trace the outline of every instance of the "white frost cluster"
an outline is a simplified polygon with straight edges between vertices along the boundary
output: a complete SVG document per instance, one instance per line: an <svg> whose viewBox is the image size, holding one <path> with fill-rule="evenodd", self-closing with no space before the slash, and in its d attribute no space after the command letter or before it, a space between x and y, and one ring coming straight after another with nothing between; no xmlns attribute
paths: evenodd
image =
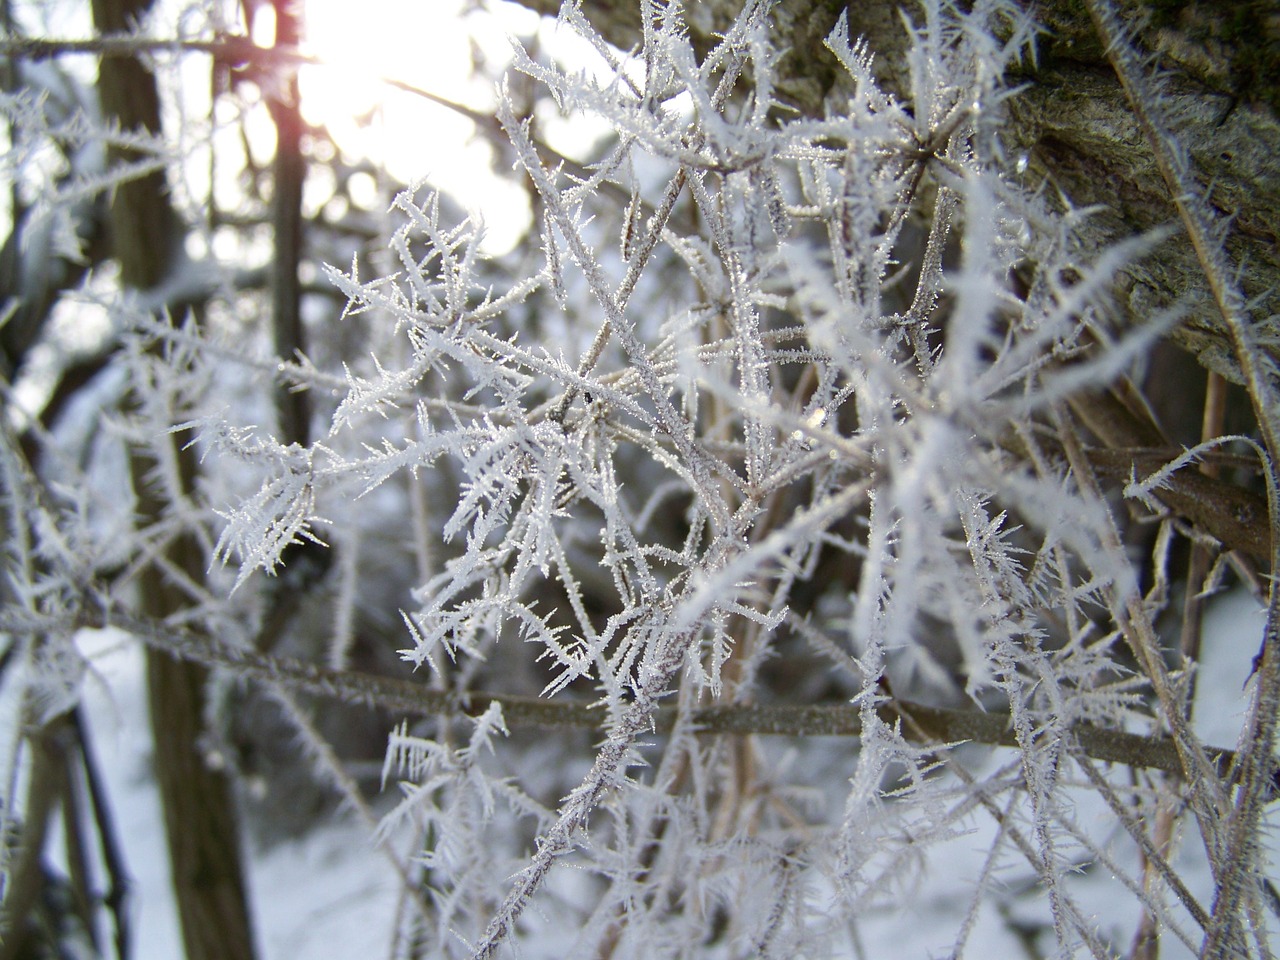
<svg viewBox="0 0 1280 960"><path fill-rule="evenodd" d="M709 50L695 50L679 3L644 0L642 42L626 55L611 49L574 2L560 16L611 64L611 76L577 74L518 50L521 89L544 92L564 115L602 119L615 131L586 168L560 162L505 84L497 117L534 198L536 237L504 260L481 254L482 228L421 187L398 195L387 256L330 270L352 352L280 367L327 408L328 433L308 446L278 444L239 410L201 410L203 389L236 352L183 331L143 331L167 346L134 350L130 369L155 387L119 429L142 444L152 426L192 430L205 464L237 464L202 491L229 506L210 523L161 461L152 480L169 491L173 526L201 524L210 565L240 564L227 593L280 569L300 540L335 544L344 632L362 600L399 598L381 617L423 689L459 710L395 728L382 777L402 791L378 834L391 847L412 836L402 941L427 957L514 955L558 929L557 957L821 957L858 955L861 926L905 903L975 829L987 845L953 882L951 951L963 955L988 908L1042 927L1050 956L1115 956L1114 934L1098 924L1088 874L1104 870L1133 910L1154 916L1168 943L1197 949L1206 916L1193 891L1143 866L1159 856L1143 820L1159 814L1158 774L1106 768L1079 746L1080 729L1153 731L1183 710L1184 680L1157 669L1156 615L1168 599L1164 571L1145 578L1123 544L1115 506L1089 479L1064 403L1083 390L1114 382L1177 317L1154 317L1138 331L1113 327L1106 296L1118 270L1151 247L1147 237L1097 252L1076 243L1078 217L1027 188L1026 160L1002 151L1010 69L1032 54L1035 25L1015 0L925 1L909 20L901 90L881 84L873 52L840 19L825 46L841 71L820 118L799 115L784 98L768 0L748 0ZM859 738L750 736L716 729L721 718L813 705L843 707ZM916 700L1008 715L1014 752L942 742L904 704ZM1227 788L1210 774L1185 789L1211 861ZM194 589L197 623L222 623L228 650L244 639L222 597ZM596 717L594 730L547 712L551 729L532 734L509 714L558 704ZM355 805L362 801L302 718L301 737ZM1149 501L1194 452L1128 489ZM377 542L402 565L362 571L357 552ZM1184 762L1208 771L1208 759L1183 735ZM242 651L233 662L260 679L266 669ZM30 587L30 616L53 602ZM111 510L86 504L92 527Z"/></svg>

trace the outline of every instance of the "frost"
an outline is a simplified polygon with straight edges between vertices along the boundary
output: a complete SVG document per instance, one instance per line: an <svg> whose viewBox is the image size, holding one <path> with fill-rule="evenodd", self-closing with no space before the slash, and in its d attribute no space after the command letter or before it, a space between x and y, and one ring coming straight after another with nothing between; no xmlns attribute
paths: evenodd
<svg viewBox="0 0 1280 960"><path fill-rule="evenodd" d="M233 679L265 684L318 778L375 829L407 902L398 935L420 955L488 957L529 948L545 922L569 956L839 956L860 951L858 925L890 916L974 834L988 846L966 863L938 949L973 954L989 906L1012 931L1031 910L1046 956L1114 955L1122 948L1096 919L1091 873L1108 872L1127 909L1184 943L1267 955L1264 889L1223 851L1255 850L1269 769L1248 741L1250 800L1224 779L1228 756L1197 739L1186 716L1197 665L1172 655L1161 635L1182 587L1194 597L1223 573L1225 558L1181 578L1169 571L1176 532L1205 543L1231 529L1167 499L1180 477L1228 458L1225 443L1273 458L1267 370L1251 369L1264 441L1226 435L1187 449L1111 442L1080 413L1080 398L1120 389L1187 310L1163 311L1135 329L1114 330L1110 296L1120 272L1167 237L1160 231L1096 251L1080 243L1081 213L1028 186L1026 152L1004 150L1012 68L1029 55L1036 25L1015 2L926 0L902 19L903 81L893 92L878 80L876 53L841 14L823 49L838 72L820 115L794 110L775 29L784 8L755 0L694 41L700 6L644 1L634 50L614 50L581 3L565 2L558 23L600 56L594 74L545 59L534 42L517 41L492 124L537 211L523 249L494 260L483 252L483 226L422 182L394 195L377 249L325 249L324 278L340 304L309 326L308 351L283 359L222 300L162 321L152 306L190 307L178 287L113 302L112 374L131 384L98 437L35 436L59 474L37 481L7 421L0 465L8 521L6 630L37 722L75 708L84 671L71 640L77 628L118 624L162 650L218 668L211 743L230 719ZM74 260L83 205L174 158L151 141L108 129L93 146L84 115L24 92L0 99L0 113L20 133L5 163L15 177L40 166L27 133L86 151L31 210L30 242ZM378 818L299 694L379 706L395 716L380 776L395 802ZM581 166L549 148L528 97L613 131ZM1201 833L1195 853L1228 907L1203 905L1175 874L1177 831ZM322 440L280 439L274 405L285 390L306 393ZM149 619L132 595L142 572L158 567L184 609ZM94 492L110 443L134 452L125 504ZM104 166L100 146L135 148L131 164ZM176 548L199 556L206 580L168 560ZM1273 730L1275 709L1258 696L1253 730ZM392 677L349 669L363 655Z"/></svg>

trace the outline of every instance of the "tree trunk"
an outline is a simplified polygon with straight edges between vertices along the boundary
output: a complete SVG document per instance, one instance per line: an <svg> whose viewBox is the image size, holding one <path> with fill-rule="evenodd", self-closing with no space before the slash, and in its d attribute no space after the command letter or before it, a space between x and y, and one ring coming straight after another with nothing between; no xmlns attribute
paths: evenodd
<svg viewBox="0 0 1280 960"><path fill-rule="evenodd" d="M173 881L187 960L253 960L253 940L244 885L239 833L230 785L225 775L209 767L197 745L203 722L206 669L148 650L148 683L152 731L155 744L155 773L163 807ZM124 287L137 290L151 289L165 279L182 238L168 198L164 173L160 170L121 185L115 192L110 223ZM160 133L159 101L154 78L136 59L103 59L98 83L105 113L118 120L124 129ZM155 564L139 574L140 615L160 623L189 606L190 598ZM160 520L171 506L147 478L154 464L150 452L135 450L132 465L140 523L146 526ZM101 34L121 32L146 15L150 0L93 0L94 25ZM201 549L189 534L181 534L168 545L165 560L193 583L202 582L205 561ZM187 493L194 488L195 466L192 451L184 448L181 438L168 435L158 442L171 443Z"/></svg>
<svg viewBox="0 0 1280 960"><path fill-rule="evenodd" d="M272 190L272 218L275 252L272 268L272 324L275 352L282 360L291 361L304 347L301 313L301 289L298 272L303 251L302 202L307 163L302 151L304 121L301 114L297 76L290 75L279 98L267 101L278 134ZM309 404L307 394L282 385L276 398L281 442L305 444L309 441ZM276 48L289 48L298 45L302 35L300 10L287 0L274 0L276 15Z"/></svg>

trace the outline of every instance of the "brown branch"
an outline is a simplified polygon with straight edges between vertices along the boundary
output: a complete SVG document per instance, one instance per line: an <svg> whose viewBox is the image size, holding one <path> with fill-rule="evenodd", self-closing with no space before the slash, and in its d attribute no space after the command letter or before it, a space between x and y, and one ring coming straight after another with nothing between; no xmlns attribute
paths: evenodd
<svg viewBox="0 0 1280 960"><path fill-rule="evenodd" d="M413 716L478 716L494 703L500 705L509 727L599 730L606 722L605 712L595 704L480 691L458 694L432 689L418 682L353 671L334 671L287 658L275 657L125 614L87 616L76 626L94 628L116 627L130 633L150 647L204 666L222 668L256 681L283 684L293 690ZM701 735L830 736L860 736L861 724L858 708L842 703L814 705L764 705L720 704L694 709L691 720L692 728ZM884 703L878 711L885 723L899 725L907 739L934 744L975 743L1007 747L1018 747L1009 715L929 706L895 698ZM1172 739L1162 736L1147 736L1078 723L1070 729L1078 751L1095 760L1180 774L1184 773ZM1229 776L1235 753L1223 748L1207 748L1208 757L1220 776ZM653 733L664 734L675 728L675 708L664 707L655 714ZM18 631L51 629L49 622L31 623L0 615L0 629Z"/></svg>
<svg viewBox="0 0 1280 960"><path fill-rule="evenodd" d="M65 38L35 38L19 37L0 40L0 56L38 61L66 55L92 55L110 58L132 58L147 54L164 53L206 53L231 64L264 63L272 62L285 63L307 60L293 51L282 51L258 47L247 37L231 35L212 40L184 40L141 37L129 34L108 34L98 37L81 39Z"/></svg>
<svg viewBox="0 0 1280 960"><path fill-rule="evenodd" d="M1260 494L1189 466L1170 475L1152 494L1176 515L1183 517L1231 550L1239 550L1264 563L1270 557L1270 533L1267 500ZM1081 392L1068 399L1069 408L1105 446L1084 448L1085 456L1098 473L1123 482L1155 473L1184 451L1170 444L1155 424L1137 418L1113 392Z"/></svg>

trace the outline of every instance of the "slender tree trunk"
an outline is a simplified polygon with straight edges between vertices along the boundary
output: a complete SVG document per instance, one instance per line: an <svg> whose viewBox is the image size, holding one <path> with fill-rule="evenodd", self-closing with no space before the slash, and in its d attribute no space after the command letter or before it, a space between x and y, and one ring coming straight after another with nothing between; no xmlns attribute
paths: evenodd
<svg viewBox="0 0 1280 960"><path fill-rule="evenodd" d="M278 99L270 100L269 105L277 133L277 147L274 165L272 211L275 251L272 282L272 319L274 344L277 355L288 362L303 348L300 286L298 272L303 246L302 215L302 194L306 171L306 161L302 151L303 120L300 110L297 76L291 76ZM282 389L277 399L281 442L307 444L309 437L309 404L305 392ZM302 27L299 6L285 0L273 0L276 13L276 48L295 47L301 41Z"/></svg>
<svg viewBox="0 0 1280 960"><path fill-rule="evenodd" d="M155 746L155 771L163 808L172 875L187 960L252 960L254 950L241 861L239 830L230 785L224 774L209 767L197 745L203 722L206 672L202 667L149 651L147 668L151 723ZM140 290L152 289L165 278L181 238L161 170L122 185L115 193L110 222L124 287ZM160 133L159 101L154 78L136 59L103 59L99 83L104 112L118 120L124 128ZM155 564L139 575L140 615L159 622L190 606L190 597ZM171 506L146 478L154 465L151 452L136 450L132 462L140 523L147 525L161 519ZM120 32L145 16L151 0L92 0L95 25L102 34ZM183 533L169 544L165 560L194 584L202 581L205 565L202 551L191 536ZM182 438L167 436L187 493L194 488L195 464L191 451L183 449Z"/></svg>
<svg viewBox="0 0 1280 960"><path fill-rule="evenodd" d="M59 802L65 795L65 754L68 747L69 718L63 715L27 737L30 753L30 774L23 811L24 820L21 837L4 889L3 903L0 907L0 960L19 960L24 954L28 939L28 919L36 905L43 887L42 860L49 825Z"/></svg>

